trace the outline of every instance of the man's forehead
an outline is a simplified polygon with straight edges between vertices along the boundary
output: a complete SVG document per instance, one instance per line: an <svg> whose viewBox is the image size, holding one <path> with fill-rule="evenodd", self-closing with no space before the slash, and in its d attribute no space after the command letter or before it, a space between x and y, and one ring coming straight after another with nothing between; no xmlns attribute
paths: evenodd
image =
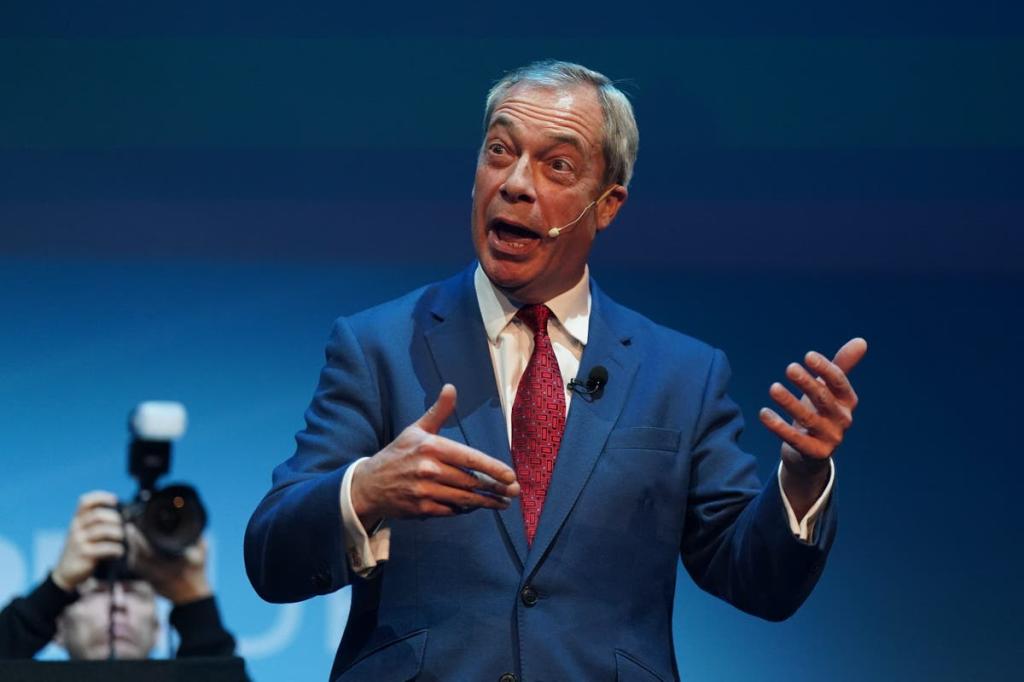
<svg viewBox="0 0 1024 682"><path fill-rule="evenodd" d="M530 83L516 83L496 102L487 125L488 130L497 126L513 129L519 128L521 123L551 128L550 135L565 137L567 142L574 133L593 145L599 144L604 123L600 103L595 89L590 85L549 86Z"/></svg>
<svg viewBox="0 0 1024 682"><path fill-rule="evenodd" d="M597 96L597 91L593 86L582 83L577 85L545 85L537 83L517 83L511 87L495 102L492 114L492 122L494 118L494 114L508 106L524 103L549 109L553 112L572 113L579 115L601 114L601 106Z"/></svg>

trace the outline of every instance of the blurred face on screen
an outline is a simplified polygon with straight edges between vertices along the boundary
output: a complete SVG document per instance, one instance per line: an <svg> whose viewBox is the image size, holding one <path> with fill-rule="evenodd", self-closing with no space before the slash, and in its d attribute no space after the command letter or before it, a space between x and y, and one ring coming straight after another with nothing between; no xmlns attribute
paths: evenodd
<svg viewBox="0 0 1024 682"><path fill-rule="evenodd" d="M65 648L72 659L95 660L108 658L110 651L110 608L113 603L113 627L115 654L118 659L140 659L147 658L155 643L159 628L156 613L155 594L152 587L145 581L127 581L115 582L112 590L109 584L91 578L79 587L80 598L65 609L58 621L57 642Z"/></svg>
<svg viewBox="0 0 1024 682"><path fill-rule="evenodd" d="M577 224L553 239L547 234L550 228L563 226L575 220L608 186L604 183L605 161L603 154L603 113L594 87L551 88L522 83L513 86L494 107L478 158L473 194L472 233L477 257L490 280L512 298L523 303L542 303L574 286L582 276L595 234L609 225L626 197L626 189L620 186L589 210Z"/></svg>

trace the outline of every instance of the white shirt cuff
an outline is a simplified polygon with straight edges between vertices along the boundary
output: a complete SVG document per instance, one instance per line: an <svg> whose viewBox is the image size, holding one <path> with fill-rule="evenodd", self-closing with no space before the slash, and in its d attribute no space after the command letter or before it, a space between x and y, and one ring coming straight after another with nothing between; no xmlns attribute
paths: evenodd
<svg viewBox="0 0 1024 682"><path fill-rule="evenodd" d="M833 459L829 459L830 471L828 482L822 494L801 520L797 520L795 513L783 489L781 480L782 462L780 461L777 477L780 492L785 508L792 533L803 542L811 542L816 520L827 502L830 496L835 476L835 467Z"/></svg>
<svg viewBox="0 0 1024 682"><path fill-rule="evenodd" d="M345 537L344 538L347 556L352 571L365 579L373 573L379 563L389 559L390 529L381 523L368 534L354 510L351 498L351 485L355 470L367 457L355 461L347 470L343 478L340 489L340 505Z"/></svg>

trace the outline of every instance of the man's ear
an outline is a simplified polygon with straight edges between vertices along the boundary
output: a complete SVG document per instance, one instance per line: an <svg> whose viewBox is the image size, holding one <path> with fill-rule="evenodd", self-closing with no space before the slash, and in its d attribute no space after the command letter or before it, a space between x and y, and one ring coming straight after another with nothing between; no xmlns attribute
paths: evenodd
<svg viewBox="0 0 1024 682"><path fill-rule="evenodd" d="M601 231L608 227L628 198L628 191L625 186L616 184L606 189L602 199L598 203L596 207L596 227L597 231Z"/></svg>

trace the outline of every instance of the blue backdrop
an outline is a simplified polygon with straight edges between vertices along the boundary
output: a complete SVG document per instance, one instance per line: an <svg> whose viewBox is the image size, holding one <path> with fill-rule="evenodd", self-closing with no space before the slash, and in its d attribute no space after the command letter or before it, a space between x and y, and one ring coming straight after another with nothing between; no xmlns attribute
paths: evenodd
<svg viewBox="0 0 1024 682"><path fill-rule="evenodd" d="M1021 303L1024 292L1024 132L1024 14L1019 3L771 3L735 0L707 7L633 8L627 17L612 3L546 8L544 15L450 13L437 6L371 9L310 2L287 10L252 2L160 12L113 0L98 8L47 1L0 13L0 453L0 599L25 591L52 566L78 494L95 487L133 493L125 468L126 412L141 399L179 399L189 408L190 429L175 451L174 476L199 486L211 512L212 575L229 625L257 680L325 679L347 612L347 592L289 607L262 604L243 577L242 531L276 464L287 457L315 383L331 321L459 269L472 257L468 232L469 198L484 92L505 69L545 56L578 60L623 81L637 108L642 146L628 205L596 246L591 271L618 301L727 350L735 372L733 394L752 420L743 441L770 477L779 447L753 416L787 363L812 348L829 353L854 334L867 337L871 351L853 376L863 403L837 460L841 531L821 583L801 612L784 624L762 623L704 595L682 573L676 597L676 644L682 675L690 680L1002 680L1019 676L1022 522L1010 489L1024 473L1019 454Z"/></svg>

